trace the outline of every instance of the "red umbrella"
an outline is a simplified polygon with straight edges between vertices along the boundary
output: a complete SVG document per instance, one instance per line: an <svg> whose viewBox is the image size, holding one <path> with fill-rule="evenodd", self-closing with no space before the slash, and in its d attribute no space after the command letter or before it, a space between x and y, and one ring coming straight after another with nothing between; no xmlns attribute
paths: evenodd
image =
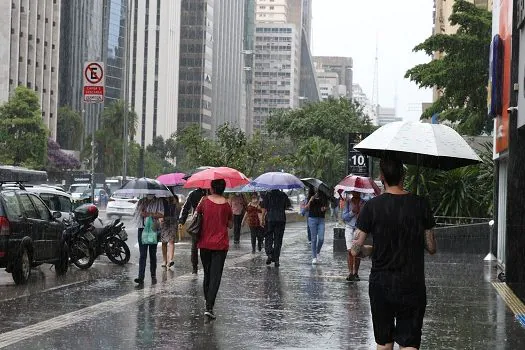
<svg viewBox="0 0 525 350"><path fill-rule="evenodd" d="M187 181L183 178L187 175L183 173L171 173L169 174L164 174L157 177L157 181L167 186L172 186L183 185Z"/></svg>
<svg viewBox="0 0 525 350"><path fill-rule="evenodd" d="M381 191L375 182L371 178L367 177L363 177L352 175L348 175L335 187L335 191L339 191L350 192L354 191L356 192L373 194L378 195L382 192Z"/></svg>
<svg viewBox="0 0 525 350"><path fill-rule="evenodd" d="M225 180L227 188L233 188L242 185L248 184L249 180L244 174L237 170L232 168L226 167L218 167L216 168L212 168L201 171L191 176L184 185L184 188L204 188L206 189L211 187L211 181L221 179Z"/></svg>

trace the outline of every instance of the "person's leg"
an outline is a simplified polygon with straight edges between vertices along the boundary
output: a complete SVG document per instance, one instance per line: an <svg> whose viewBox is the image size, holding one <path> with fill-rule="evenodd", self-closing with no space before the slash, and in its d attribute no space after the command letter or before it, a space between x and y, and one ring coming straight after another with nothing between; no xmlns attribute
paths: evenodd
<svg viewBox="0 0 525 350"><path fill-rule="evenodd" d="M307 222L307 234L308 242L311 243L311 231L309 223L308 225L308 220Z"/></svg>
<svg viewBox="0 0 525 350"><path fill-rule="evenodd" d="M162 267L164 267L166 266L168 261L167 252L167 247L168 243L166 242L162 242L162 246L161 246L163 261Z"/></svg>
<svg viewBox="0 0 525 350"><path fill-rule="evenodd" d="M262 249L264 241L264 232L263 228L259 226L258 228L257 226L257 232L258 248L259 253Z"/></svg>
<svg viewBox="0 0 525 350"><path fill-rule="evenodd" d="M144 281L147 250L147 246L142 244L142 236L143 228L139 228L138 231L139 256L139 270L138 279L139 281L143 281L143 279Z"/></svg>
<svg viewBox="0 0 525 350"><path fill-rule="evenodd" d="M274 257L273 259L277 267L279 266L279 262L283 239L285 227L285 222L277 222L275 227L274 234L275 243L274 244Z"/></svg>
<svg viewBox="0 0 525 350"><path fill-rule="evenodd" d="M167 256L167 260L171 267L174 260L174 250L175 248L173 239L170 239L169 243L168 241Z"/></svg>
<svg viewBox="0 0 525 350"><path fill-rule="evenodd" d="M191 256L192 269L192 273L195 274L197 273L198 269L198 255L197 240L195 236L192 236Z"/></svg>
<svg viewBox="0 0 525 350"><path fill-rule="evenodd" d="M375 340L377 345L377 349L382 349L389 350L393 349L395 325L394 310L392 305L389 301L388 295L388 290L381 285L370 281L369 286L369 294L372 317L373 327Z"/></svg>
<svg viewBox="0 0 525 350"><path fill-rule="evenodd" d="M316 262L317 254L317 231L318 227L317 226L318 222L318 218L310 217L308 219L308 224L310 228L311 236L311 245L312 259L315 259Z"/></svg>
<svg viewBox="0 0 525 350"><path fill-rule="evenodd" d="M358 273L360 265L361 259L358 257L354 257L354 275L357 276L358 276Z"/></svg>
<svg viewBox="0 0 525 350"><path fill-rule="evenodd" d="M249 230L250 228L251 239L252 253L254 253L256 249L257 232L257 228L255 227L250 227Z"/></svg>
<svg viewBox="0 0 525 350"><path fill-rule="evenodd" d="M347 225L346 224L345 231L345 237L346 247L348 252L347 259L347 263L348 267L349 275L347 278L348 282L349 281L353 280L354 260L354 258L351 252L350 248L351 249L353 238L353 228Z"/></svg>
<svg viewBox="0 0 525 350"><path fill-rule="evenodd" d="M203 266L204 275L203 280L203 287L204 295L206 302L206 307L208 304L208 295L210 280L210 276L211 258L212 256L210 251L206 249L201 249L200 252L201 261Z"/></svg>
<svg viewBox="0 0 525 350"><path fill-rule="evenodd" d="M156 279L157 257L156 255L157 251L157 244L150 244L148 246L150 258L150 270L152 281L156 283Z"/></svg>
<svg viewBox="0 0 525 350"><path fill-rule="evenodd" d="M241 229L242 217L241 215L235 215L233 216L234 232L234 243L239 243L240 241L240 233Z"/></svg>
<svg viewBox="0 0 525 350"><path fill-rule="evenodd" d="M210 276L208 294L206 305L207 310L213 311L214 306L216 298L219 288L222 276L225 260L227 255L227 251L211 251L211 257Z"/></svg>
<svg viewBox="0 0 525 350"><path fill-rule="evenodd" d="M320 254L320 252L324 242L325 228L325 219L323 218L319 218L318 220L317 241L317 254Z"/></svg>
<svg viewBox="0 0 525 350"><path fill-rule="evenodd" d="M273 233L274 227L274 222L269 221L271 222L267 222L265 237L265 250L266 254L268 257L267 264L270 264L272 260L273 253L274 247L274 231Z"/></svg>
<svg viewBox="0 0 525 350"><path fill-rule="evenodd" d="M421 342L423 322L426 306L426 291L424 286L421 286L421 288L414 290L407 294L399 295L395 295L395 309L396 323L394 335L394 341L399 344L401 349L419 349Z"/></svg>

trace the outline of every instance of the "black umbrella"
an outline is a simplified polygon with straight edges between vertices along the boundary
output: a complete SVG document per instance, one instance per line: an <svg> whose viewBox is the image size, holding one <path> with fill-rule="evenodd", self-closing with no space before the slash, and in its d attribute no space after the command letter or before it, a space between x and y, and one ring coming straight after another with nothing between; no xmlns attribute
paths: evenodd
<svg viewBox="0 0 525 350"><path fill-rule="evenodd" d="M326 184L320 180L315 178L304 178L300 180L307 186L311 188L313 188L324 194L329 198L333 198L333 189L332 189Z"/></svg>
<svg viewBox="0 0 525 350"><path fill-rule="evenodd" d="M153 179L143 177L138 179L131 180L114 193L116 195L131 197L143 197L147 195L153 195L157 197L172 197L172 193L166 186L162 184L158 181Z"/></svg>

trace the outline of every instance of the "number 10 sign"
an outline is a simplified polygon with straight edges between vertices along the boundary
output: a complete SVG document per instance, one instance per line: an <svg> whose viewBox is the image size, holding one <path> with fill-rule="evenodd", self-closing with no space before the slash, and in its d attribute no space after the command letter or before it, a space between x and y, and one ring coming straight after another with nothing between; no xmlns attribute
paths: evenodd
<svg viewBox="0 0 525 350"><path fill-rule="evenodd" d="M350 174L369 177L369 160L367 156L354 149L354 146L363 140L371 134L368 133L351 133L348 137L348 147L347 154L348 152L347 162L347 174Z"/></svg>

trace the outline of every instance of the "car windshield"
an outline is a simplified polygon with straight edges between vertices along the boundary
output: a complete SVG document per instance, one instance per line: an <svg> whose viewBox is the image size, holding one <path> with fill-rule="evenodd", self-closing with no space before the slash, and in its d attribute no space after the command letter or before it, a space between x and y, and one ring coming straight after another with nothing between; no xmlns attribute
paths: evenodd
<svg viewBox="0 0 525 350"><path fill-rule="evenodd" d="M71 184L69 193L82 193L86 192L89 187L89 185L85 184L81 184L83 185L72 185Z"/></svg>

